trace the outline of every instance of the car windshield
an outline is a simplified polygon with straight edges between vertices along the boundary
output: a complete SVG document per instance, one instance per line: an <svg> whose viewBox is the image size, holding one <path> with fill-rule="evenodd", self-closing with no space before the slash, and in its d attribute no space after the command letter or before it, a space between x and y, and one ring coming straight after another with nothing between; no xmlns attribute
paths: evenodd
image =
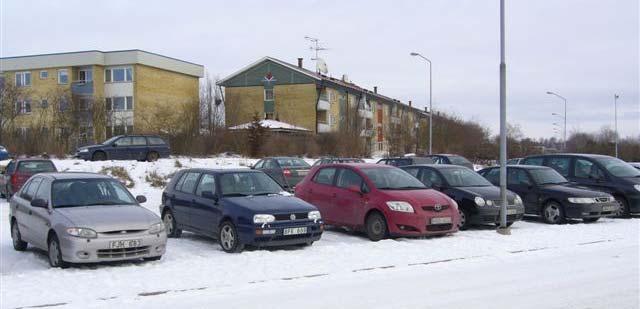
<svg viewBox="0 0 640 309"><path fill-rule="evenodd" d="M457 165L471 165L472 163L470 161L463 157L459 156L451 156L449 157L448 157L452 164Z"/></svg>
<svg viewBox="0 0 640 309"><path fill-rule="evenodd" d="M276 159L279 165L284 168L309 167L311 166L303 160L298 158L278 158L280 159Z"/></svg>
<svg viewBox="0 0 640 309"><path fill-rule="evenodd" d="M284 191L273 179L266 174L259 172L239 172L235 173L225 173L220 176L220 183L222 196L247 196L260 195L279 194Z"/></svg>
<svg viewBox="0 0 640 309"><path fill-rule="evenodd" d="M560 174L555 170L551 168L541 168L537 169L531 169L530 172L536 184L542 185L549 184L559 184L568 182L567 179Z"/></svg>
<svg viewBox="0 0 640 309"><path fill-rule="evenodd" d="M602 165L603 165L608 172L617 177L640 177L640 171L629 164L619 159L615 158L598 158L597 161Z"/></svg>
<svg viewBox="0 0 640 309"><path fill-rule="evenodd" d="M31 174L49 172L55 172L56 168L51 161L24 161L19 163L18 167L18 171L23 173L27 173Z"/></svg>
<svg viewBox="0 0 640 309"><path fill-rule="evenodd" d="M490 182L475 172L467 168L445 168L440 170L447 182L453 187L466 187L489 186L493 186Z"/></svg>
<svg viewBox="0 0 640 309"><path fill-rule="evenodd" d="M119 138L121 137L119 136L115 136L107 140L102 143L103 145L107 145L110 144Z"/></svg>
<svg viewBox="0 0 640 309"><path fill-rule="evenodd" d="M53 182L51 192L52 203L54 208L93 206L118 205L136 205L137 202L125 187L119 181L112 179L100 179L69 179L57 180Z"/></svg>
<svg viewBox="0 0 640 309"><path fill-rule="evenodd" d="M403 170L395 168L366 168L361 170L368 177L375 187L381 190L401 190L422 189L426 189L426 186L421 182L408 173Z"/></svg>

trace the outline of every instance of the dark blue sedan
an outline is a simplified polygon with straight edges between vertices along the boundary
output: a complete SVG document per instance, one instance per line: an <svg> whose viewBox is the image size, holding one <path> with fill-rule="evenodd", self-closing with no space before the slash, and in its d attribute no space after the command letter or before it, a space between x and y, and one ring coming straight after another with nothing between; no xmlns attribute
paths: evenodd
<svg viewBox="0 0 640 309"><path fill-rule="evenodd" d="M109 160L138 160L155 161L159 158L169 157L170 153L170 147L162 138L152 135L119 135L111 138L101 144L86 146L78 148L75 153L74 157L86 160L96 161Z"/></svg>
<svg viewBox="0 0 640 309"><path fill-rule="evenodd" d="M0 145L0 160L6 160L10 158L10 154L6 148L4 146Z"/></svg>
<svg viewBox="0 0 640 309"><path fill-rule="evenodd" d="M287 192L276 182L264 172L252 170L185 169L175 174L163 193L160 211L169 237L180 237L183 230L192 232L217 239L225 253L240 252L246 245L258 247L295 245L310 245L321 238L323 230L323 223L320 213L315 206L293 196Z"/></svg>

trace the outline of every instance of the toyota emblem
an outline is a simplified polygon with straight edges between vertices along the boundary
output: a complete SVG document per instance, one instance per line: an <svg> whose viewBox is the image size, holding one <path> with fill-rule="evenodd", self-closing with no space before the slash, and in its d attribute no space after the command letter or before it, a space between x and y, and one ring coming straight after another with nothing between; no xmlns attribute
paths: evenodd
<svg viewBox="0 0 640 309"><path fill-rule="evenodd" d="M290 216L290 220L295 220L296 219L296 215L295 214L291 214Z"/></svg>
<svg viewBox="0 0 640 309"><path fill-rule="evenodd" d="M435 204L434 206L434 210L437 211L441 211L442 209L442 205L438 204Z"/></svg>

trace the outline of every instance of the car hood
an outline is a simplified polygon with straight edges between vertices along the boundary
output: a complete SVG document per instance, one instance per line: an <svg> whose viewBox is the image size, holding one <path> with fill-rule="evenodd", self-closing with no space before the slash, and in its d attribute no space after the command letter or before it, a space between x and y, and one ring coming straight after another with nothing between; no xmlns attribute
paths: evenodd
<svg viewBox="0 0 640 309"><path fill-rule="evenodd" d="M255 213L265 213L269 214L280 213L305 212L317 210L316 207L294 196L286 196L279 195L275 196L258 196L236 197L227 197L223 198L224 204L231 204L231 207L240 207Z"/></svg>
<svg viewBox="0 0 640 309"><path fill-rule="evenodd" d="M450 204L451 199L444 194L438 191L431 189L422 189L418 190L381 190L386 197L387 197L388 201L404 201L408 202L414 206L425 206L438 204L445 205Z"/></svg>
<svg viewBox="0 0 640 309"><path fill-rule="evenodd" d="M58 208L54 210L71 221L75 227L83 227L90 228L98 232L104 232L124 230L146 230L153 224L161 222L159 217L152 212L143 207L136 205L128 205L116 206L110 205L108 206L67 207L63 208Z"/></svg>
<svg viewBox="0 0 640 309"><path fill-rule="evenodd" d="M479 186L477 187L459 187L451 188L452 190L456 190L475 196L479 196L486 200L500 200L500 188L495 186ZM513 192L507 190L507 197L510 201L515 197Z"/></svg>
<svg viewBox="0 0 640 309"><path fill-rule="evenodd" d="M640 184L640 177L626 177L621 179L627 180L630 184L634 185L636 184Z"/></svg>
<svg viewBox="0 0 640 309"><path fill-rule="evenodd" d="M608 196L608 194L603 192L593 190L583 186L573 183L568 183L564 184L556 184L542 185L540 188L544 191L554 193L559 193L569 195L572 197L597 197Z"/></svg>

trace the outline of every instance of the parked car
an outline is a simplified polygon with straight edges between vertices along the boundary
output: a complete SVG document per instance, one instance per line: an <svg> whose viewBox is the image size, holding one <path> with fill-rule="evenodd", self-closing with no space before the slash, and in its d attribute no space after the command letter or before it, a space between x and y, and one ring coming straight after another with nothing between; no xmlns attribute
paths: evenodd
<svg viewBox="0 0 640 309"><path fill-rule="evenodd" d="M48 252L49 264L53 267L66 267L70 263L90 263L136 259L159 260L165 251L166 235L160 217L138 204L147 201L144 196L133 197L129 191L117 180L105 175L89 173L43 173L32 176L10 201L10 226L14 250L24 251L28 244Z"/></svg>
<svg viewBox="0 0 640 309"><path fill-rule="evenodd" d="M0 161L10 159L11 156L9 152L4 146L0 145Z"/></svg>
<svg viewBox="0 0 640 309"><path fill-rule="evenodd" d="M476 172L466 167L453 165L414 165L401 168L415 177L428 187L444 193L457 202L460 216L459 229L465 229L474 224L500 224L500 190ZM521 198L515 193L507 191L507 225L511 226L515 221L521 220L524 214L524 207Z"/></svg>
<svg viewBox="0 0 640 309"><path fill-rule="evenodd" d="M461 156L453 154L436 154L432 155L429 155L425 157L432 159L434 164L440 164L457 165L467 167L474 170L473 163L467 159Z"/></svg>
<svg viewBox="0 0 640 309"><path fill-rule="evenodd" d="M307 162L300 158L294 157L266 157L255 163L251 168L256 170L263 171L271 177L282 187L288 191L293 191L294 187L307 175L311 167Z"/></svg>
<svg viewBox="0 0 640 309"><path fill-rule="evenodd" d="M111 138L101 144L86 146L78 148L75 153L74 157L86 160L96 161L109 160L145 160L150 162L155 161L160 158L165 158L170 156L170 148L167 142L158 136L152 135L119 135Z"/></svg>
<svg viewBox="0 0 640 309"><path fill-rule="evenodd" d="M23 159L14 159L9 162L4 171L0 171L0 194L9 200L14 193L20 190L24 183L34 174L46 172L56 172L57 170L55 166L51 160L38 158L25 158Z"/></svg>
<svg viewBox="0 0 640 309"><path fill-rule="evenodd" d="M521 164L524 158L512 158L506 161L507 165L516 165Z"/></svg>
<svg viewBox="0 0 640 309"><path fill-rule="evenodd" d="M601 217L614 215L619 207L612 196L607 193L593 190L575 183L571 183L552 168L541 166L515 165L507 167L507 188L521 196L525 209L525 214L542 216L545 222L552 224L562 223L569 219L581 219L585 222L595 222ZM496 186L499 186L499 167L489 167L478 172Z"/></svg>
<svg viewBox="0 0 640 309"><path fill-rule="evenodd" d="M337 226L365 232L371 241L377 241L389 236L416 236L439 235L457 232L460 219L455 201L440 192L430 189L406 172L396 167L377 164L364 164L330 164L314 167L310 173L296 188L295 195L319 208L326 223Z"/></svg>
<svg viewBox="0 0 640 309"><path fill-rule="evenodd" d="M621 206L618 215L623 216L640 213L640 171L629 164L621 160L611 156L588 154L551 154L549 155L542 155L530 156L525 158L523 164L530 165L544 165L552 168L569 180L599 191L603 191L611 194Z"/></svg>
<svg viewBox="0 0 640 309"><path fill-rule="evenodd" d="M239 170L186 169L177 173L163 192L160 209L169 237L180 237L183 230L192 232L217 239L224 251L229 253L242 251L245 245L260 247L291 245L310 245L321 238L323 230L323 223L320 213L316 207L297 198L288 193L270 177L261 171Z"/></svg>
<svg viewBox="0 0 640 309"><path fill-rule="evenodd" d="M380 164L389 165L397 167L412 165L421 164L432 164L434 163L433 159L422 157L413 156L409 157L400 157L384 158L375 163Z"/></svg>
<svg viewBox="0 0 640 309"><path fill-rule="evenodd" d="M354 158L334 157L323 157L314 162L315 163L311 166L314 166L333 163L365 163L365 161L359 158Z"/></svg>

